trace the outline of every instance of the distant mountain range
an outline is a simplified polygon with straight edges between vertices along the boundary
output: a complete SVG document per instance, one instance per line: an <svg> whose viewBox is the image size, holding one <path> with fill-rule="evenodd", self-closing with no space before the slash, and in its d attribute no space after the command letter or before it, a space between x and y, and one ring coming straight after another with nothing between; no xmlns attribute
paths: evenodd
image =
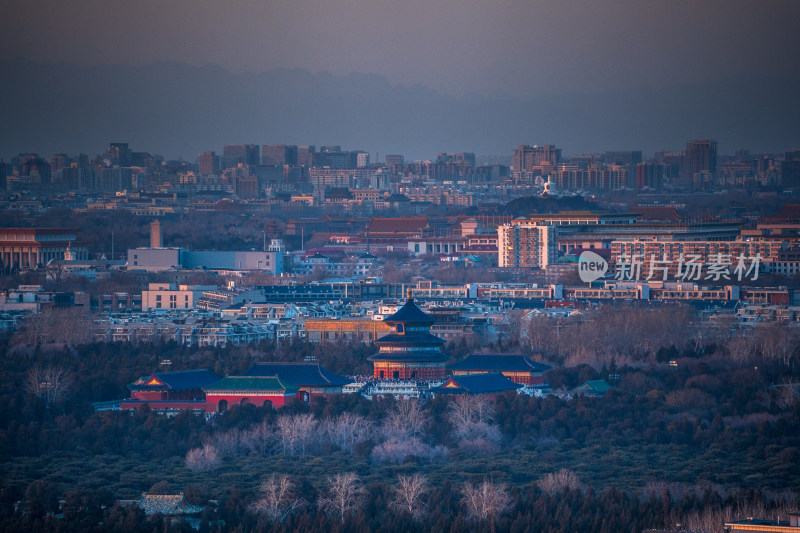
<svg viewBox="0 0 800 533"><path fill-rule="evenodd" d="M363 149L373 154L400 153L409 158L432 158L440 151L467 151L482 154L509 154L517 144L556 144L568 154L614 150L680 150L690 138L716 138L724 154L743 147L753 151L778 152L800 146L800 88L795 79L742 79L694 86L633 88L625 91L591 92L591 80L571 93L526 99L508 95L472 95L460 98L441 94L425 87L392 85L382 76L365 74L339 76L296 69L279 69L257 74L234 74L214 65L198 67L175 63L162 63L145 66L111 66L83 67L39 64L25 60L0 61L0 155L7 157L18 152L99 154L111 142L130 142L131 149L194 160L199 152L210 149L221 153L223 144L337 144L348 150Z"/></svg>

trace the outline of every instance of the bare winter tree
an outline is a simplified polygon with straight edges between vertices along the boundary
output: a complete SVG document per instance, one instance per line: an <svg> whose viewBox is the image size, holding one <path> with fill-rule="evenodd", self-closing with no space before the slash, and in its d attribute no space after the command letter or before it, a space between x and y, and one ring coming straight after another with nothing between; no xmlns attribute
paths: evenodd
<svg viewBox="0 0 800 533"><path fill-rule="evenodd" d="M479 395L462 395L449 405L447 415L450 422L455 426L461 426L483 422L490 423L494 418L495 414L495 410L494 406L489 399Z"/></svg>
<svg viewBox="0 0 800 533"><path fill-rule="evenodd" d="M791 382L785 382L775 387L778 405L782 408L787 409L793 408L800 400L800 384Z"/></svg>
<svg viewBox="0 0 800 533"><path fill-rule="evenodd" d="M363 496L365 491L359 478L353 473L344 473L328 478L328 484L326 493L319 501L320 508L324 511L333 516L338 516L343 523L346 514L360 509L363 504Z"/></svg>
<svg viewBox="0 0 800 533"><path fill-rule="evenodd" d="M393 497L390 505L399 511L406 512L416 520L422 518L426 512L426 505L422 498L427 490L427 477L421 474L407 475L399 475L397 479L397 483L393 488Z"/></svg>
<svg viewBox="0 0 800 533"><path fill-rule="evenodd" d="M278 419L276 424L278 433L284 454L293 455L297 453L301 455L305 455L308 447L313 441L316 435L318 423L313 414L298 414L289 416L282 416Z"/></svg>
<svg viewBox="0 0 800 533"><path fill-rule="evenodd" d="M36 367L29 370L26 377L25 386L26 391L44 400L46 405L50 406L64 397L72 383L71 376L67 370L50 366L51 367L41 368Z"/></svg>
<svg viewBox="0 0 800 533"><path fill-rule="evenodd" d="M511 505L511 497L503 484L496 484L492 481L485 480L479 485L475 486L467 482L462 489L462 498L461 503L465 508L468 518L475 521L492 520L497 516L507 511Z"/></svg>
<svg viewBox="0 0 800 533"><path fill-rule="evenodd" d="M355 444L368 440L372 432L372 426L371 422L362 416L347 412L345 412L335 419L332 419L325 422L324 427L325 432L332 443L345 453L352 453L354 449Z"/></svg>
<svg viewBox="0 0 800 533"><path fill-rule="evenodd" d="M776 322L773 324L759 326L756 330L762 356L765 360L780 362L787 365L796 357L800 343L797 334L793 329Z"/></svg>
<svg viewBox="0 0 800 533"><path fill-rule="evenodd" d="M22 342L32 344L40 343L45 344L54 343L72 345L79 344L90 340L92 322L90 316L82 310L77 308L46 308L26 319L24 323L24 329L14 336Z"/></svg>
<svg viewBox="0 0 800 533"><path fill-rule="evenodd" d="M738 363L748 361L754 357L757 349L756 343L751 335L734 335L726 342L726 350L731 360Z"/></svg>
<svg viewBox="0 0 800 533"><path fill-rule="evenodd" d="M458 442L459 448L476 453L487 453L495 451L502 441L502 435L499 428L495 425L484 422L478 422L458 427L454 430L454 437Z"/></svg>
<svg viewBox="0 0 800 533"><path fill-rule="evenodd" d="M187 454L185 461L187 468L193 472L205 472L216 468L220 463L220 456L217 451L213 446L207 444L203 447L190 450Z"/></svg>
<svg viewBox="0 0 800 533"><path fill-rule="evenodd" d="M555 351L554 334L555 329L554 326L555 320L543 315L532 313L527 314L527 339L528 343L533 350L550 355Z"/></svg>
<svg viewBox="0 0 800 533"><path fill-rule="evenodd" d="M264 422L252 427L242 435L242 445L252 453L264 456L268 453L274 442L274 432L272 428Z"/></svg>
<svg viewBox="0 0 800 533"><path fill-rule="evenodd" d="M459 446L476 452L488 452L494 450L501 440L501 434L498 428L490 423L495 417L495 409L493 403L487 398L480 396L462 395L449 405L447 416L453 427L453 436L459 442Z"/></svg>
<svg viewBox="0 0 800 533"><path fill-rule="evenodd" d="M724 533L724 523L744 519L748 517L769 517L775 519L786 519L788 511L793 507L781 505L775 508L768 508L763 502L757 501L725 506L719 509L715 508L707 508L691 512L680 519L681 524L689 531L702 531L712 533Z"/></svg>
<svg viewBox="0 0 800 533"><path fill-rule="evenodd" d="M254 512L267 518L272 521L282 523L290 514L303 508L309 503L306 500L297 496L295 490L294 484L286 474L278 475L274 474L261 484L257 500L253 503L252 508Z"/></svg>
<svg viewBox="0 0 800 533"><path fill-rule="evenodd" d="M536 482L538 487L546 494L551 495L558 493L565 489L572 490L583 490L585 486L583 484L575 473L566 469L562 469L557 472L548 474Z"/></svg>
<svg viewBox="0 0 800 533"><path fill-rule="evenodd" d="M431 448L423 443L417 438L410 437L406 438L393 438L386 441L373 448L371 455L372 461L379 464L386 462L397 464L401 464L409 457L430 457L431 453Z"/></svg>
<svg viewBox="0 0 800 533"><path fill-rule="evenodd" d="M424 436L426 427L430 420L427 412L422 409L422 405L418 400L410 399L411 400L397 402L394 407L387 412L383 427L384 433L388 439L397 438L420 438Z"/></svg>

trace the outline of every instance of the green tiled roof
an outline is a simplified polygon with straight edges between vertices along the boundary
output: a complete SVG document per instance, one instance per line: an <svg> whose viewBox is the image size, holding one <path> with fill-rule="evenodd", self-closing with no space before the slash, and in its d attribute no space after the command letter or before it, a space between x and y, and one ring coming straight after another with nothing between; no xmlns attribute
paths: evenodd
<svg viewBox="0 0 800 533"><path fill-rule="evenodd" d="M591 394L602 395L612 388L610 384L604 380L590 380L572 390L572 394Z"/></svg>
<svg viewBox="0 0 800 533"><path fill-rule="evenodd" d="M298 387L288 384L283 383L277 376L228 376L211 385L204 388L207 393L219 390L232 391L230 390L253 391L277 391L289 393L293 393L299 391Z"/></svg>

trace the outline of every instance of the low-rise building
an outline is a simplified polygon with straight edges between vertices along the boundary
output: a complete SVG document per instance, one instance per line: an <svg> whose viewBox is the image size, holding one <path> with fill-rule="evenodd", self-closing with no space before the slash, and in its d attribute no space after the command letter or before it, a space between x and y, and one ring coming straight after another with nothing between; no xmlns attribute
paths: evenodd
<svg viewBox="0 0 800 533"><path fill-rule="evenodd" d="M214 285L189 285L169 283L150 283L147 290L142 292L142 311L159 310L179 310L194 309L203 292L216 290L218 288Z"/></svg>

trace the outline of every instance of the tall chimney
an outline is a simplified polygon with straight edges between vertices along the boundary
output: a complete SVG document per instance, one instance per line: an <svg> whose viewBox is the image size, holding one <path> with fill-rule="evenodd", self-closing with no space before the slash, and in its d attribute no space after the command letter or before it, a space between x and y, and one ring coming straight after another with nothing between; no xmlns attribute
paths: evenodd
<svg viewBox="0 0 800 533"><path fill-rule="evenodd" d="M160 223L158 220L154 220L150 225L151 234L150 237L150 248L162 248L162 240Z"/></svg>

